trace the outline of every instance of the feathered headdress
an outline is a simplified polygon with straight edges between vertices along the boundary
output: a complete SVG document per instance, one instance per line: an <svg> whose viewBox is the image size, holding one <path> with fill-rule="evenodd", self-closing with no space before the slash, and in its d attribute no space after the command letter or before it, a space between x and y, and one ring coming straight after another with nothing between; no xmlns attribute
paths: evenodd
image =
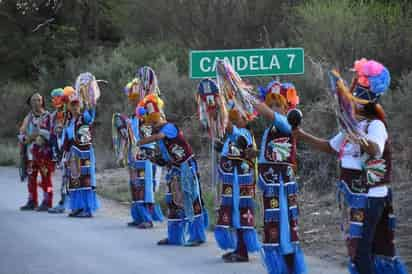
<svg viewBox="0 0 412 274"><path fill-rule="evenodd" d="M163 112L164 102L158 96L154 94L150 94L145 97L142 101L140 101L136 109L136 115L140 117L144 116L146 121L150 123L153 122L157 122L161 120L165 116Z"/></svg>
<svg viewBox="0 0 412 274"><path fill-rule="evenodd" d="M114 113L112 117L112 143L115 155L118 163L122 163L127 166L128 162L128 149L130 145L134 145L135 141L134 135L129 121L126 116L119 113Z"/></svg>
<svg viewBox="0 0 412 274"><path fill-rule="evenodd" d="M92 107L96 105L97 101L100 97L101 93L96 79L94 75L89 72L85 72L87 73L82 73L77 77L75 85L76 95L78 98L81 107L84 107L86 104Z"/></svg>
<svg viewBox="0 0 412 274"><path fill-rule="evenodd" d="M233 121L232 122L238 119L239 115L241 115L243 117L240 112L238 108L237 109L235 102L233 100L229 100L231 101L228 101L227 110L228 108L228 117L229 121Z"/></svg>
<svg viewBox="0 0 412 274"><path fill-rule="evenodd" d="M300 99L297 93L297 91L295 87L292 83L286 82L284 83L282 83L281 88L281 92L280 90L281 95L285 97L288 103L289 109L296 108L296 106L300 103Z"/></svg>
<svg viewBox="0 0 412 274"><path fill-rule="evenodd" d="M128 97L129 100L139 100L140 98L140 90L139 92L140 86L141 81L137 78L134 78L133 80L128 83L127 84L124 88L124 92Z"/></svg>
<svg viewBox="0 0 412 274"><path fill-rule="evenodd" d="M216 63L217 82L222 96L222 103L225 104L230 101L233 101L236 107L240 114L248 120L252 120L256 115L252 102L257 103L257 100L254 96L256 95L254 91L252 86L245 83L243 81L238 74L227 60L218 60Z"/></svg>
<svg viewBox="0 0 412 274"><path fill-rule="evenodd" d="M387 68L380 63L373 60L368 60L363 58L354 62L354 66L352 70L356 73L353 83L353 92L356 97L366 100L371 101L375 101L383 94L387 91L390 85L390 74Z"/></svg>
<svg viewBox="0 0 412 274"><path fill-rule="evenodd" d="M68 97L64 95L64 90L61 88L56 88L58 89L54 89L51 91L52 103L53 107L57 109L59 109L65 106L65 105L68 101Z"/></svg>
<svg viewBox="0 0 412 274"><path fill-rule="evenodd" d="M346 134L350 139L363 140L364 136L363 132L359 131L357 127L356 111L355 104L367 106L371 104L373 105L375 114L379 119L384 119L384 114L383 109L379 105L375 103L378 98L388 90L390 83L390 75L388 70L381 64L375 61L363 58L363 59L356 61L353 69L356 73L356 74L349 89L345 82L337 71L334 70L329 73L331 87L331 91L337 105L336 112L339 126Z"/></svg>
<svg viewBox="0 0 412 274"><path fill-rule="evenodd" d="M65 90L61 88L56 88L58 89L54 89L51 91L52 103L53 107L56 109L55 118L55 127L64 125L66 118L66 113L67 105L70 101L69 97L70 93L65 94ZM66 89L67 92L67 86L65 89Z"/></svg>
<svg viewBox="0 0 412 274"><path fill-rule="evenodd" d="M209 136L213 138L221 138L224 136L225 126L228 119L228 116L226 108L222 101L217 84L211 79L204 79L199 83L198 88L196 99L198 107L198 111L199 119L203 126L208 129Z"/></svg>
<svg viewBox="0 0 412 274"><path fill-rule="evenodd" d="M158 84L158 80L155 72L151 67L147 66L142 66L144 67L139 68L136 73L136 78L139 79L139 86L138 90L139 94L139 100L143 100L144 97L148 95L153 94L160 95L160 92Z"/></svg>
<svg viewBox="0 0 412 274"><path fill-rule="evenodd" d="M336 103L336 113L338 124L341 130L346 134L349 139L356 140L360 140L364 138L364 134L358 129L357 125L358 123L355 114L355 103L362 104L367 104L369 101L355 97L345 83L337 71L333 70L329 74L331 89L331 93Z"/></svg>
<svg viewBox="0 0 412 274"><path fill-rule="evenodd" d="M125 94L127 95L129 100L136 100L139 102L143 100L147 95L154 94L158 96L160 95L160 92L156 75L153 69L147 66L145 66L138 69L136 73L136 77L125 86L124 89Z"/></svg>
<svg viewBox="0 0 412 274"><path fill-rule="evenodd" d="M288 110L296 108L299 103L299 97L296 90L295 86L291 83L280 83L279 81L273 80L268 84L266 88L262 87L258 88L259 92L259 96L260 100L264 102L268 105L272 105L273 101L278 101L282 105ZM278 97L282 95L282 98Z"/></svg>
<svg viewBox="0 0 412 274"><path fill-rule="evenodd" d="M76 92L74 88L71 86L67 86L65 87L64 87L63 91L64 97L65 95L68 99L69 97L69 101L76 96Z"/></svg>

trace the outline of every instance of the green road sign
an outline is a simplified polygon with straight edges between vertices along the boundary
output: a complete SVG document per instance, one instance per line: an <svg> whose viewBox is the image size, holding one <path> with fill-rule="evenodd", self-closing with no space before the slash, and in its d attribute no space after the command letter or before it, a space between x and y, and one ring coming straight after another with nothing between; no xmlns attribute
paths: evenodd
<svg viewBox="0 0 412 274"><path fill-rule="evenodd" d="M194 79L199 78L216 77L216 61L219 59L227 59L240 76L262 76L283 75L304 74L304 52L303 48L276 48L266 49L262 48L260 49L245 49L223 50L194 50L190 52L190 78Z"/></svg>

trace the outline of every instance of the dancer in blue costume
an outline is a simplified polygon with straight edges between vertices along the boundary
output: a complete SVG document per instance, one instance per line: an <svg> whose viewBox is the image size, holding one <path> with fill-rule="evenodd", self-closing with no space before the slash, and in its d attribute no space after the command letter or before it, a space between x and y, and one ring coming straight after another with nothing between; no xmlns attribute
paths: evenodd
<svg viewBox="0 0 412 274"><path fill-rule="evenodd" d="M270 126L265 130L261 141L258 170L259 180L259 186L263 194L264 216L264 231L262 249L263 259L269 274L300 274L307 273L303 253L300 247L298 233L298 205L297 201L298 187L294 174L296 169L296 144L292 134L292 128L286 117L287 110L295 108L299 101L294 86L288 83L281 84L276 81L271 81L266 88L260 88L262 103L255 105L255 109L265 118L271 122Z"/></svg>
<svg viewBox="0 0 412 274"><path fill-rule="evenodd" d="M250 131L246 128L247 121L236 108L229 111L229 121L226 128L227 136L223 146L218 170L222 184L221 204L218 211L217 222L215 229L215 238L220 248L224 250L230 249L234 250L223 255L222 257L225 262L248 262L248 253L259 251L260 245L255 227L255 212L254 214L255 203L254 199L255 193L255 182L254 169L256 154L253 137Z"/></svg>
<svg viewBox="0 0 412 274"><path fill-rule="evenodd" d="M86 107L82 113L81 111L79 98L73 98L70 103L70 109L71 117L65 130L65 142L64 147L67 157L67 163L68 171L70 175L69 180L69 202L67 206L71 211L68 217L92 217L94 212L99 208L99 203L95 189L96 185L95 170L95 157L92 142L91 129L95 116L95 109Z"/></svg>
<svg viewBox="0 0 412 274"><path fill-rule="evenodd" d="M138 228L153 228L153 221L163 221L164 217L159 204L156 204L154 195L155 193L157 183L156 178L156 172L158 172L158 167L149 160L155 157L155 143L142 145L135 156L130 151L129 158L129 163L130 171L133 202L131 209L132 218L135 224L138 224ZM152 129L150 125L144 123L144 119L140 116L135 116L130 118L131 127L137 142L143 138L150 136L152 133Z"/></svg>
<svg viewBox="0 0 412 274"><path fill-rule="evenodd" d="M137 142L139 146L152 143L157 141L164 160L169 161L169 170L167 175L168 187L168 191L166 194L166 201L168 205L168 237L158 242L159 245L175 245L198 246L206 241L206 236L205 229L208 223L207 213L202 202L197 163L195 159L191 146L176 125L168 122L166 120L160 106L163 102L157 97L152 95L148 95L141 105L146 113L148 122L154 127L154 132L151 136L144 138Z"/></svg>
<svg viewBox="0 0 412 274"><path fill-rule="evenodd" d="M340 176L337 185L338 195L344 215L342 229L345 235L349 258L349 274L407 274L406 268L396 253L394 242L395 220L392 203L392 195L390 187L392 166L390 145L384 111L378 101L380 96L388 90L390 83L390 73L382 64L372 60L361 59L355 62L354 70L356 74L350 88L346 87L343 80L337 72L330 73L332 88L335 97L339 98L339 109L337 113L339 119L341 130L337 135L330 140L318 138L297 127L293 134L318 150L339 156Z"/></svg>
<svg viewBox="0 0 412 274"><path fill-rule="evenodd" d="M129 168L132 202L130 211L133 221L128 223L129 226L134 226L138 228L145 229L153 227L153 221L163 221L163 215L159 205L155 203L155 193L157 182L155 179L158 167L151 162L155 154L155 143L144 145L137 149L136 144L139 140L152 134L152 129L150 125L144 122L143 113L137 113L126 117L125 115L115 114L114 119L114 124L116 132L119 137L114 140L114 146L118 146L118 162L126 157ZM128 97L130 104L135 111L140 94L136 93L136 87L139 83L138 79L135 79L126 86L125 91Z"/></svg>

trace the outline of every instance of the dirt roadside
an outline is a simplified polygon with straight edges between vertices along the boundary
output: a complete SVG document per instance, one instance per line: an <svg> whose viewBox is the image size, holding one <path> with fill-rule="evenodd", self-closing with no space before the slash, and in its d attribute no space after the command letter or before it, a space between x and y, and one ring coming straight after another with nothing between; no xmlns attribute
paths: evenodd
<svg viewBox="0 0 412 274"><path fill-rule="evenodd" d="M303 189L300 196L300 215L301 217L299 226L302 245L305 250L310 250L310 254L321 259L341 265L346 265L346 250L340 230L339 210L335 201L335 192L320 196L316 193ZM102 204L104 214L129 221L129 207L128 174L126 169L107 169L97 174L97 183L99 193L104 196ZM396 212L398 218L396 236L396 243L400 256L407 264L410 270L412 267L412 244L411 240L412 222L412 208L410 205L412 201L411 197L407 195L407 185L406 182L402 184L398 184L393 187ZM209 185L204 188L210 190ZM161 197L163 193L159 193Z"/></svg>

